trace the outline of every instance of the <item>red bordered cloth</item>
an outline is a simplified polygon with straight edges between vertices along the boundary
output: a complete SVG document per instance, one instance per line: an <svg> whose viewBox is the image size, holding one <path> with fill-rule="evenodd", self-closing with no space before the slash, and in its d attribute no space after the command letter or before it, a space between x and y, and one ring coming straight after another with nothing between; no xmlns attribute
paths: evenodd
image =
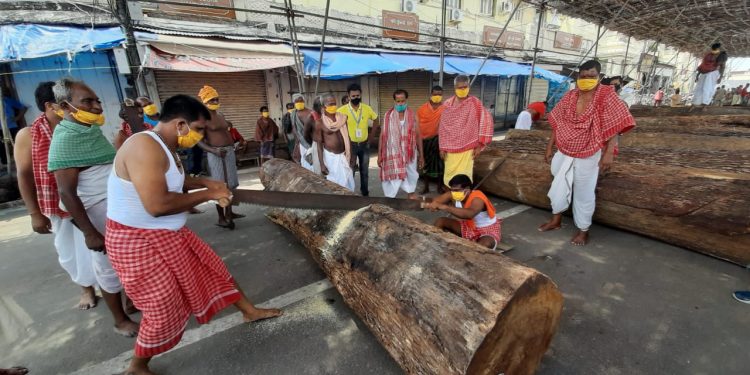
<svg viewBox="0 0 750 375"><path fill-rule="evenodd" d="M461 228L461 236L466 239L473 241L478 241L482 237L489 236L495 239L497 243L501 242L501 224L502 220L498 218L498 220L494 224L484 227L472 227L469 222L469 220L460 220Z"/></svg>
<svg viewBox="0 0 750 375"><path fill-rule="evenodd" d="M483 148L491 142L494 130L494 122L492 116L483 106L478 98L471 96L460 102L454 95L443 103L444 109L440 119L439 132L439 143L440 151L455 153L465 152L479 147Z"/></svg>
<svg viewBox="0 0 750 375"><path fill-rule="evenodd" d="M632 130L635 126L635 120L629 111L627 106L617 95L612 86L598 84L594 97L582 114L575 113L580 90L575 89L567 93L549 114L548 119L551 126L555 132L555 142L559 151L566 155L577 158L588 158L603 148L608 140L614 136Z"/></svg>
<svg viewBox="0 0 750 375"><path fill-rule="evenodd" d="M107 220L105 243L108 256L128 295L143 314L135 346L135 356L150 357L164 352L172 348L180 341L190 316L194 315L199 323L206 324L218 311L240 300L240 293L236 288L232 277L223 262L208 245L185 226L178 231L143 229L126 226L112 220Z"/></svg>
<svg viewBox="0 0 750 375"><path fill-rule="evenodd" d="M379 157L383 165L380 171L380 181L402 180L406 179L407 175L406 167L414 158L416 151L416 129L417 124L414 112L411 109L407 108L404 114L406 123L404 127L401 126L398 113L395 109L391 108L384 116L385 120L380 137L380 144Z"/></svg>
<svg viewBox="0 0 750 375"><path fill-rule="evenodd" d="M58 188L54 174L48 171L48 162L49 152L52 136L52 130L48 120L43 112L33 123L30 129L32 140L32 166L37 196L37 200L42 214L48 217L56 216L61 217L66 217L70 215L59 207L59 199Z"/></svg>

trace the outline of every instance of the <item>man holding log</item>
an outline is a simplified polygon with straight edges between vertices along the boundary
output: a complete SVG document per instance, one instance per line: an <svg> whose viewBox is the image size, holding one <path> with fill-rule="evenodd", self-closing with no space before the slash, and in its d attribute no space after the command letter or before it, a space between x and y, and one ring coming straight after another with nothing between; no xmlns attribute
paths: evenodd
<svg viewBox="0 0 750 375"><path fill-rule="evenodd" d="M233 303L241 312L245 321L250 322L282 315L278 309L258 309L248 300L221 260L210 247L185 226L187 209L212 199L229 204L231 194L225 183L209 179L187 177L176 151L177 147L191 148L203 138L211 114L198 100L184 95L178 95L165 101L159 122L153 131L140 133L128 139L119 150L112 170L108 177L108 202L106 244L109 256L129 295L143 315L135 346L135 354L125 374L151 374L148 365L151 358L172 348L180 341L190 316L194 315L199 323L207 323L213 315ZM193 189L204 189L191 193L183 193L183 186Z"/></svg>
<svg viewBox="0 0 750 375"><path fill-rule="evenodd" d="M439 144L441 157L445 162L444 183L447 187L451 179L456 175L463 174L472 177L473 173L474 160L479 154L492 140L494 125L492 115L484 108L480 99L469 95L470 78L465 75L459 75L454 78L455 95L444 102L445 108L440 120L439 133Z"/></svg>
<svg viewBox="0 0 750 375"><path fill-rule="evenodd" d="M424 159L422 146L422 141L414 112L407 107L408 92L402 89L398 89L393 93L394 105L385 115L379 145L378 162L383 191L386 197L395 198L398 193L399 189L407 193L409 198L416 199L415 191L419 177L419 170L424 167Z"/></svg>
<svg viewBox="0 0 750 375"><path fill-rule="evenodd" d="M538 228L543 232L561 228L562 213L573 203L573 215L578 231L571 241L573 245L581 246L588 242L589 232L595 207L595 191L599 172L606 172L614 161L617 145L617 136L634 128L635 121L624 102L620 100L612 86L601 85L599 81L601 66L597 60L590 60L580 66L577 88L567 93L550 113L548 118L553 131L545 153L545 162L551 162L551 171L554 178L548 194L551 202L553 215L552 219ZM558 152L553 155L553 148L556 144Z"/></svg>
<svg viewBox="0 0 750 375"><path fill-rule="evenodd" d="M320 119L316 123L313 139L318 145L317 150L322 172L326 179L354 192L355 184L353 173L355 158L352 151L347 125L347 116L337 111L336 99L331 93L321 96L318 110L320 114Z"/></svg>
<svg viewBox="0 0 750 375"><path fill-rule="evenodd" d="M435 226L445 231L450 232L494 250L501 241L501 227L502 219L497 217L494 206L481 191L472 189L472 181L467 175L455 175L449 183L450 191L436 198L427 207L433 211L442 210L458 218L454 219L445 217L437 218Z"/></svg>

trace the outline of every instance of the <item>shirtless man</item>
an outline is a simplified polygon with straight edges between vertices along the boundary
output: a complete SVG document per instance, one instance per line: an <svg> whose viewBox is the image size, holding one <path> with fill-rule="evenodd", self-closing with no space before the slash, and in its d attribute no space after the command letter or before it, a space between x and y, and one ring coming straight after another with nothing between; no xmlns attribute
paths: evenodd
<svg viewBox="0 0 750 375"><path fill-rule="evenodd" d="M218 93L213 87L206 85L200 91L198 95L209 110L211 117L207 124L205 138L198 145L208 153L208 166L211 177L216 180L226 182L231 191L239 186L233 140L229 128L228 121L217 111L220 106ZM217 226L233 229L228 219L241 218L245 215L233 214L231 204L224 208L217 204L218 220ZM227 176L223 175L226 169Z"/></svg>
<svg viewBox="0 0 750 375"><path fill-rule="evenodd" d="M349 140L346 115L337 112L336 99L332 94L324 94L316 104L315 110L322 116L316 123L313 138L318 144L318 156L321 163L321 173L326 176L329 181L336 183L354 192L355 184L352 171L355 163Z"/></svg>

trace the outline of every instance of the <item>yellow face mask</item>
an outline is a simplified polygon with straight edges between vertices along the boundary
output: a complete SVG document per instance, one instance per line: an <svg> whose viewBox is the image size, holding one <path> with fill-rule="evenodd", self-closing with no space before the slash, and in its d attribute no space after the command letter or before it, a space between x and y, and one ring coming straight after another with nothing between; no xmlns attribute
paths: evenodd
<svg viewBox="0 0 750 375"><path fill-rule="evenodd" d="M463 191L452 191L451 194L452 201L453 200L457 202L462 202L466 197L466 193Z"/></svg>
<svg viewBox="0 0 750 375"><path fill-rule="evenodd" d="M720 49L714 49L716 50L711 50L711 53L715 55L717 55L721 52Z"/></svg>
<svg viewBox="0 0 750 375"><path fill-rule="evenodd" d="M305 108L305 103L303 102L296 102L298 103L294 103L295 109L300 110L304 110Z"/></svg>
<svg viewBox="0 0 750 375"><path fill-rule="evenodd" d="M327 113L331 114L335 114L337 111L337 106L335 105L329 105L328 107L327 105L325 109Z"/></svg>
<svg viewBox="0 0 750 375"><path fill-rule="evenodd" d="M295 110L293 109L288 109L287 112L289 113L291 113Z"/></svg>
<svg viewBox="0 0 750 375"><path fill-rule="evenodd" d="M434 95L429 99L434 103L438 103L442 102L442 95Z"/></svg>
<svg viewBox="0 0 750 375"><path fill-rule="evenodd" d="M65 118L64 117L64 110L63 110L59 108L54 111L54 113L61 119Z"/></svg>
<svg viewBox="0 0 750 375"><path fill-rule="evenodd" d="M470 88L469 90L468 86L467 88L461 89L455 89L456 96L460 98L464 98L468 96Z"/></svg>
<svg viewBox="0 0 750 375"><path fill-rule="evenodd" d="M206 104L206 107L210 110L215 111L219 109L220 108L220 104Z"/></svg>
<svg viewBox="0 0 750 375"><path fill-rule="evenodd" d="M262 117L267 118L269 117L269 112L262 112L261 115L262 113Z"/></svg>
<svg viewBox="0 0 750 375"><path fill-rule="evenodd" d="M144 107L143 106L143 111L145 115L152 116L154 115L159 112L155 104L151 104Z"/></svg>
<svg viewBox="0 0 750 375"><path fill-rule="evenodd" d="M589 91L595 88L598 84L599 80L595 78L582 78L577 80L577 86L579 90L584 91Z"/></svg>
<svg viewBox="0 0 750 375"><path fill-rule="evenodd" d="M86 111L80 110L68 103L70 107L76 110L76 112L71 112L71 116L76 120L81 123L89 125L100 126L104 125L105 121L105 116L102 114L96 114Z"/></svg>
<svg viewBox="0 0 750 375"><path fill-rule="evenodd" d="M178 147L188 149L193 147L202 140L203 136L202 134L190 128L186 135L180 135L178 129Z"/></svg>

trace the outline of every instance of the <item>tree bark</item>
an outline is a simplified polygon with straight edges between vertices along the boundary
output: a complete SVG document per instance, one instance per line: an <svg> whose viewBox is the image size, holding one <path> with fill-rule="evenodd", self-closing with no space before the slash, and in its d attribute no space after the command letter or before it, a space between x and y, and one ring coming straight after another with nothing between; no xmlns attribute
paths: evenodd
<svg viewBox="0 0 750 375"><path fill-rule="evenodd" d="M674 150L642 148L622 148L610 172L599 178L594 221L641 234L745 266L750 265L750 216L747 211L750 206L750 155L727 151L714 151ZM552 180L549 164L544 163L543 154L550 132L534 131L512 131L505 141L495 142L478 157L475 163L475 180L484 178L496 164L507 157L506 162L483 183L482 190L498 196L546 209L550 208L547 193Z"/></svg>
<svg viewBox="0 0 750 375"><path fill-rule="evenodd" d="M407 374L533 374L549 345L558 325L562 307L562 296L552 281L544 275L477 244L439 230L416 219L383 206L373 205L354 212L271 209L267 215L271 220L289 230L305 245L349 306L361 319ZM351 193L289 162L273 159L263 165L261 179L267 190L345 194Z"/></svg>

